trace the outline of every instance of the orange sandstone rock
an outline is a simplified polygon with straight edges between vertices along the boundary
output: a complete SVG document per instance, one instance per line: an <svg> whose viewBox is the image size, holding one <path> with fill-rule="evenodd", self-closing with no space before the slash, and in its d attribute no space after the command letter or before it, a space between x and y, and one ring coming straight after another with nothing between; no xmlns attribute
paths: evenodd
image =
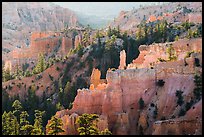
<svg viewBox="0 0 204 137"><path fill-rule="evenodd" d="M94 68L92 71L92 72L91 76L90 81L94 86L94 87L98 87L97 86L100 82L101 72L97 69Z"/></svg>
<svg viewBox="0 0 204 137"><path fill-rule="evenodd" d="M120 53L120 64L119 69L124 69L126 66L126 55L125 50L122 50Z"/></svg>

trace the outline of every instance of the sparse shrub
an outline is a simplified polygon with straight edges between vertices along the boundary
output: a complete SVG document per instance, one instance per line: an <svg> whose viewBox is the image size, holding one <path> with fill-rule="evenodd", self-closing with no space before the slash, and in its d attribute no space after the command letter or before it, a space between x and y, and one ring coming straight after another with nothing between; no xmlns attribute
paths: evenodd
<svg viewBox="0 0 204 137"><path fill-rule="evenodd" d="M182 108L181 107L179 114L179 116L184 116L186 113L186 111Z"/></svg>
<svg viewBox="0 0 204 137"><path fill-rule="evenodd" d="M111 68L111 71L116 71L116 69L115 68Z"/></svg>
<svg viewBox="0 0 204 137"><path fill-rule="evenodd" d="M200 62L198 58L195 58L195 66L198 67L200 66L200 63L198 62Z"/></svg>
<svg viewBox="0 0 204 137"><path fill-rule="evenodd" d="M56 69L58 71L61 69L57 66Z"/></svg>
<svg viewBox="0 0 204 137"><path fill-rule="evenodd" d="M52 82L54 79L54 77L49 74L49 78L51 79Z"/></svg>
<svg viewBox="0 0 204 137"><path fill-rule="evenodd" d="M17 86L20 90L21 87L21 83L18 83Z"/></svg>
<svg viewBox="0 0 204 137"><path fill-rule="evenodd" d="M175 41L178 41L179 37L178 35L175 37Z"/></svg>
<svg viewBox="0 0 204 137"><path fill-rule="evenodd" d="M74 104L70 102L68 108L69 110L72 109L73 105Z"/></svg>
<svg viewBox="0 0 204 137"><path fill-rule="evenodd" d="M62 71L60 74L60 78L63 74L63 73Z"/></svg>
<svg viewBox="0 0 204 137"><path fill-rule="evenodd" d="M81 69L85 67L85 63L84 62L80 62L79 67L79 69Z"/></svg>
<svg viewBox="0 0 204 137"><path fill-rule="evenodd" d="M193 52L194 54L194 51L189 51L185 54L187 55L183 58L187 58L190 57Z"/></svg>
<svg viewBox="0 0 204 137"><path fill-rule="evenodd" d="M138 104L139 102L139 109L143 109L144 107L144 100L141 98L140 97Z"/></svg>
<svg viewBox="0 0 204 137"><path fill-rule="evenodd" d="M165 116L163 116L162 115L161 120L166 120Z"/></svg>
<svg viewBox="0 0 204 137"><path fill-rule="evenodd" d="M180 106L184 103L182 93L184 92L180 90L177 90L176 93L177 99L178 97L177 104Z"/></svg>
<svg viewBox="0 0 204 137"><path fill-rule="evenodd" d="M171 117L172 119L176 118L175 115L172 115Z"/></svg>
<svg viewBox="0 0 204 137"><path fill-rule="evenodd" d="M172 45L172 44L167 48L166 53L167 51L169 61L172 61L177 60L177 55L176 57L175 51Z"/></svg>
<svg viewBox="0 0 204 137"><path fill-rule="evenodd" d="M10 84L8 87L8 90L11 90L12 88L12 86Z"/></svg>
<svg viewBox="0 0 204 137"><path fill-rule="evenodd" d="M202 95L202 77L196 74L194 77L194 81L195 87L193 92L196 100L199 101L201 99Z"/></svg>
<svg viewBox="0 0 204 137"><path fill-rule="evenodd" d="M157 81L156 84L156 85L161 87L164 86L165 81L161 79Z"/></svg>
<svg viewBox="0 0 204 137"><path fill-rule="evenodd" d="M191 108L194 103L193 99L192 101L191 99L189 103L188 101L185 106L186 111L187 111Z"/></svg>
<svg viewBox="0 0 204 137"><path fill-rule="evenodd" d="M161 58L157 58L158 60L158 61L162 62L166 62L166 60Z"/></svg>
<svg viewBox="0 0 204 137"><path fill-rule="evenodd" d="M151 103L150 106L153 107L155 106L154 103Z"/></svg>
<svg viewBox="0 0 204 137"><path fill-rule="evenodd" d="M155 120L158 114L158 109L156 105L155 108L155 109L153 113L153 117Z"/></svg>
<svg viewBox="0 0 204 137"><path fill-rule="evenodd" d="M38 85L36 90L40 89L39 88L39 87Z"/></svg>
<svg viewBox="0 0 204 137"><path fill-rule="evenodd" d="M38 74L35 79L38 80L42 78L42 75L40 74Z"/></svg>

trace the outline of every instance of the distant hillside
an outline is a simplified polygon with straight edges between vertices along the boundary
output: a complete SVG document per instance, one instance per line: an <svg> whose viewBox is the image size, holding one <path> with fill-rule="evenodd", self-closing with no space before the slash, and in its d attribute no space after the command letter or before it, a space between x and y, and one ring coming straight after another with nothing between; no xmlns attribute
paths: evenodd
<svg viewBox="0 0 204 137"><path fill-rule="evenodd" d="M111 22L112 20L108 18L102 18L98 16L91 15L87 15L82 13L76 12L77 17L80 23L85 26L90 25L90 27L92 27L94 29L99 29L104 27L108 25L107 24Z"/></svg>
<svg viewBox="0 0 204 137"><path fill-rule="evenodd" d="M121 11L118 17L112 22L106 26L116 27L119 25L122 30L127 30L132 29L133 31L142 20L148 21L149 19L152 20L156 17L157 18L163 18L163 17L169 21L170 22L177 22L184 21L187 17L188 19L188 14L193 14L192 16L199 14L200 14L201 17L202 11L202 3L200 2L173 2L169 3L165 3L161 5L144 6L136 9L136 8L130 11Z"/></svg>
<svg viewBox="0 0 204 137"><path fill-rule="evenodd" d="M5 1L2 5L2 51L3 55L15 49L16 48L21 48L24 46L29 46L30 42L30 36L32 32L41 31L59 31L63 29L68 25L69 26L79 26L79 23L77 18L74 12L68 9L64 8L61 7L51 3L39 2L17 2L10 3ZM3 56L3 61L4 59L7 56Z"/></svg>

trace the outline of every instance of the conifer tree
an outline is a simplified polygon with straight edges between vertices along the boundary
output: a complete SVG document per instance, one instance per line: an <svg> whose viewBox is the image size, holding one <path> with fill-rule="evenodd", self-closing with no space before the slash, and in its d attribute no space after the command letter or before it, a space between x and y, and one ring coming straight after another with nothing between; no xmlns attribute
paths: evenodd
<svg viewBox="0 0 204 137"><path fill-rule="evenodd" d="M5 112L3 113L2 118L2 134L5 135L19 135L19 124L16 117L15 117L11 111L7 112L9 113Z"/></svg>
<svg viewBox="0 0 204 137"><path fill-rule="evenodd" d="M13 113L17 118L19 122L20 119L20 115L22 108L21 102L19 100L15 100L12 105L12 106L14 109Z"/></svg>
<svg viewBox="0 0 204 137"><path fill-rule="evenodd" d="M80 127L77 129L79 133L79 135L98 135L99 133L99 131L97 127L96 128L96 123L93 121L97 121L99 117L98 115L94 114L88 114L84 113L86 114L82 114L82 116L79 116L76 121L77 125L78 123Z"/></svg>
<svg viewBox="0 0 204 137"><path fill-rule="evenodd" d="M63 124L61 119L54 116L53 116L50 121L50 123L46 126L46 130L48 130L48 135L60 135L58 134L64 132L64 131L62 127Z"/></svg>
<svg viewBox="0 0 204 137"><path fill-rule="evenodd" d="M42 118L45 112L46 111L43 111L35 110L35 120L33 121L35 121L34 125L34 129L33 129L31 134L34 135L43 135L44 134L43 129L42 122L43 122Z"/></svg>
<svg viewBox="0 0 204 137"><path fill-rule="evenodd" d="M29 115L28 115L27 111L22 111L20 115L20 135L31 135L32 131L34 128L32 125L30 125L28 120L27 119Z"/></svg>
<svg viewBox="0 0 204 137"><path fill-rule="evenodd" d="M45 58L43 54L41 52L38 56L38 61L35 68L34 67L33 73L36 74L37 74L44 71L46 68Z"/></svg>

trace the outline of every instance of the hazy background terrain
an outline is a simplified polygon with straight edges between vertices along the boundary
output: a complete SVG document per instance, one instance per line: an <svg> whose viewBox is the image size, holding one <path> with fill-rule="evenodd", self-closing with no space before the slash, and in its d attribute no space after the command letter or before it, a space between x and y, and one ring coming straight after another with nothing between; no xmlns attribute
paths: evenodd
<svg viewBox="0 0 204 137"><path fill-rule="evenodd" d="M126 11L131 10L134 8L139 8L141 4L143 6L161 4L158 2L155 3L151 2L79 2L52 2L54 3L61 6L65 8L68 8L76 12L79 19L79 21L83 22L83 25L87 25L88 24L92 26L90 27L96 28L100 28L105 26L109 22L113 20L114 20L114 18L118 16L121 10L125 10Z"/></svg>

